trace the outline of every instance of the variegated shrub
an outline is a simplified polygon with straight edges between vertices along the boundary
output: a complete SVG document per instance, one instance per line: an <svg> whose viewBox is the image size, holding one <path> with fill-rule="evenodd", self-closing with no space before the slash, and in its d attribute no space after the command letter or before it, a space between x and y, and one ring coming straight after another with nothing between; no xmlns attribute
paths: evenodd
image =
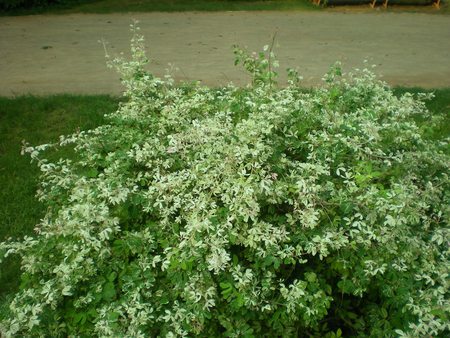
<svg viewBox="0 0 450 338"><path fill-rule="evenodd" d="M254 56L236 48L236 59L254 76L251 87L208 88L197 84L176 85L170 77L160 79L144 70L145 56L142 37L135 33L132 43L132 61L116 59L109 63L120 71L127 100L108 116L108 125L62 137L54 144L23 147L43 172L37 197L49 207L32 237L1 243L1 256L19 254L23 271L21 287L10 304L10 314L0 328L5 336L157 337L194 336L260 337L357 336L387 337L392 336L417 337L446 335L449 331L448 271L449 237L448 142L426 140L414 120L416 113L429 117L430 124L437 123L421 100L408 94L397 97L367 69L343 76L336 66L324 77L324 86L307 92L299 87L297 74L291 70L288 86L276 87L273 55L270 49ZM44 158L46 148L74 146L76 157L51 163Z"/></svg>

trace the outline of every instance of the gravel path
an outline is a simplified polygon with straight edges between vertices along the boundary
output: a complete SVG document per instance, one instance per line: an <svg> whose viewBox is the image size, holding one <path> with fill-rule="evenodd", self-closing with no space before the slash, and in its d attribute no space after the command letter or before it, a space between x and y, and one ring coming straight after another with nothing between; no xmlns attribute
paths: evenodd
<svg viewBox="0 0 450 338"><path fill-rule="evenodd" d="M245 84L249 79L241 69L233 65L232 44L239 44L258 51L276 35L275 51L281 64L280 70L290 67L298 67L306 86L317 84L330 65L339 59L347 71L354 67L363 67L363 60L378 66L374 69L384 80L393 85L419 86L429 88L450 87L450 16L413 13L266 12L188 13L146 13L87 15L0 17L0 95L9 96L29 93L33 94L70 93L120 93L121 87L116 74L105 66L103 46L97 41L103 39L107 40L110 53L128 52L130 35L129 26L133 19L139 19L141 30L146 38L149 54L153 61L149 68L157 75L163 75L170 62L180 69L175 74L176 79L201 80L208 85L222 85L232 81L236 84Z"/></svg>

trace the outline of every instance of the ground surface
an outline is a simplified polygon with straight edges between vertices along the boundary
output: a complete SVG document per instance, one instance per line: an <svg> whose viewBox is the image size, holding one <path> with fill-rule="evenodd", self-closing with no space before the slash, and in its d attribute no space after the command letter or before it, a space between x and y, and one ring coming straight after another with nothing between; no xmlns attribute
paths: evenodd
<svg viewBox="0 0 450 338"><path fill-rule="evenodd" d="M236 84L245 84L249 79L242 70L233 65L232 44L246 46L251 50L259 50L272 40L272 36L276 33L275 51L281 64L280 70L290 67L298 67L306 86L317 84L330 65L338 60L342 61L345 70L364 66L363 60L376 65L375 72L391 85L419 86L427 88L450 87L450 16L418 13L389 13L375 12L351 13L343 11L329 12L276 12L160 13L110 14L101 15L89 14L7 17L0 17L0 95L9 96L22 94L79 93L95 94L100 93L118 94L122 90L117 75L105 66L104 52L99 40L106 39L111 55L129 51L129 25L133 19L139 19L142 32L146 37L149 54L154 61L150 68L156 75L163 75L170 62L180 69L175 74L176 79L201 80L210 85L222 85L232 81Z"/></svg>

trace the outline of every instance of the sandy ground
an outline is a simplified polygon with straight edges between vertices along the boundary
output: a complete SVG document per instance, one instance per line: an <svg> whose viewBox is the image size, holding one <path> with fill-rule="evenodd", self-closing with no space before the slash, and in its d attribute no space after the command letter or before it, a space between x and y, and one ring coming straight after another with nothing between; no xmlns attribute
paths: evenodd
<svg viewBox="0 0 450 338"><path fill-rule="evenodd" d="M240 86L248 81L246 73L233 65L232 44L246 46L251 50L259 50L271 41L272 36L276 33L275 51L281 64L280 70L290 67L298 67L306 86L318 84L330 65L340 59L346 71L354 67L364 67L364 59L377 66L374 71L392 85L419 86L429 88L450 87L450 16L412 13L284 12L226 12L222 13L151 13L88 15L0 17L0 95L12 96L21 94L80 93L104 93L119 94L122 89L116 73L106 68L103 47L98 41L102 39L108 41L108 49L112 55L129 51L129 26L133 19L139 19L142 32L145 36L149 54L153 62L148 68L158 76L163 75L170 62L180 69L174 76L180 80L200 80L209 85L222 85L231 81Z"/></svg>

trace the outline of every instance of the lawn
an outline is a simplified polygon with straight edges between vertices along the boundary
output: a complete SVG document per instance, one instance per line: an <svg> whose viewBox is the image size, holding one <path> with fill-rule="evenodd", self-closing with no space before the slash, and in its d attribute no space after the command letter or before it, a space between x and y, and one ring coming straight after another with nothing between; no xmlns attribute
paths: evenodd
<svg viewBox="0 0 450 338"><path fill-rule="evenodd" d="M115 110L119 99L107 96L83 96L57 95L59 96L39 97L26 96L15 98L0 98L0 160L0 180L2 188L0 192L0 241L10 237L20 237L33 232L33 227L43 214L43 207L34 197L39 173L37 167L31 164L29 158L20 155L22 139L32 144L40 144L56 140L59 135L74 132L77 128L90 129L102 123L104 114ZM18 263L11 259L0 268L0 298L18 286ZM66 156L71 152L67 149L67 152L54 154L54 157Z"/></svg>
<svg viewBox="0 0 450 338"><path fill-rule="evenodd" d="M172 12L195 11L254 11L277 10L313 11L322 10L328 6L316 6L309 0L193 0L148 0L144 1L138 0L80 0L64 1L59 4L20 9L6 6L7 0L0 0L0 16L11 15L58 14L85 13L96 13L100 14L113 13L142 12ZM440 11L431 6L410 6L411 1L401 0L386 9L381 7L381 2L378 2L379 6L376 8L390 12L420 12L442 14L449 14L450 10L448 5L448 1L441 1L441 6ZM339 6L333 7L339 10L343 8L348 11L354 8L359 11L363 10L368 12L373 11L367 4L353 6ZM400 6L402 2L406 2L409 6ZM8 9L2 11L2 6ZM333 8L332 2L329 7Z"/></svg>
<svg viewBox="0 0 450 338"><path fill-rule="evenodd" d="M144 1L134 0L80 0L78 1L66 1L66 4L52 5L48 7L39 7L31 9L17 10L10 11L3 14L16 15L39 14L43 13L48 14L87 13L114 13L119 12L123 13L130 12L156 12L160 11L165 12L194 11L239 11L262 10L315 10L319 9L308 0L273 0L263 1L241 0L148 0Z"/></svg>

